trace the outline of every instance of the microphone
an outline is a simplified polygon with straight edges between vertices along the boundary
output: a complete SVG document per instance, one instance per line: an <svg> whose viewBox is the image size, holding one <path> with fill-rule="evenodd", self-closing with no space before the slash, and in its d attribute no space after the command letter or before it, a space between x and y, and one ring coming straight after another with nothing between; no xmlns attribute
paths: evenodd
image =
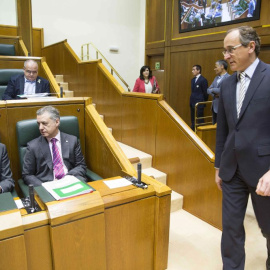
<svg viewBox="0 0 270 270"><path fill-rule="evenodd" d="M137 179L138 179L137 183L140 184L141 184L141 163L138 163L137 166Z"/></svg>
<svg viewBox="0 0 270 270"><path fill-rule="evenodd" d="M30 206L30 210L32 213L35 212L35 207L34 192L34 188L32 184L29 184L29 192Z"/></svg>

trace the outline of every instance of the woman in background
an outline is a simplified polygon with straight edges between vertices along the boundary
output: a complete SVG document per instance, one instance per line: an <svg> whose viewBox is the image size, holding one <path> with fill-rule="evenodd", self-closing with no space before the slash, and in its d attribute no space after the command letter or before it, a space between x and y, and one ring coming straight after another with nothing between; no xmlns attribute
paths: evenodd
<svg viewBox="0 0 270 270"><path fill-rule="evenodd" d="M143 66L140 70L140 76L136 81L133 90L133 92L152 93L156 94L160 93L159 87L156 79L155 76L152 76L152 72L149 66Z"/></svg>

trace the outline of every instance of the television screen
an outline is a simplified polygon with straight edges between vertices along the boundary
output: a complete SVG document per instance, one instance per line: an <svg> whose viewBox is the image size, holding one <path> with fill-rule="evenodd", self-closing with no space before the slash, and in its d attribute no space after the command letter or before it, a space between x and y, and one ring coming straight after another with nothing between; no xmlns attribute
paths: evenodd
<svg viewBox="0 0 270 270"><path fill-rule="evenodd" d="M246 22L254 20L258 20L260 17L260 8L261 0L179 0L179 32L184 32L203 29L232 24L235 23Z"/></svg>

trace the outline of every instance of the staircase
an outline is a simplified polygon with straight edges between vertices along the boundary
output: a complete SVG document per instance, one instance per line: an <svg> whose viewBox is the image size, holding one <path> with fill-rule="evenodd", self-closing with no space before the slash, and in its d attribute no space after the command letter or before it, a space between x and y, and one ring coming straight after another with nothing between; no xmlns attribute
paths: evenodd
<svg viewBox="0 0 270 270"><path fill-rule="evenodd" d="M64 76L62 75L55 75L56 82L57 82L59 86L63 88L63 91L64 97L72 97L74 96L74 92L69 90L68 89L68 82L65 82L64 80Z"/></svg>
<svg viewBox="0 0 270 270"><path fill-rule="evenodd" d="M136 149L124 144L120 142L118 142L118 143L122 150L130 161L136 170L137 168L137 164L140 163L142 164L142 173L143 173L151 177L164 184L166 184L167 180L167 176L165 173L158 170L152 167L152 156L148 154ZM172 190L171 199L171 212L174 212L178 210L182 209L183 203L183 196L173 191Z"/></svg>

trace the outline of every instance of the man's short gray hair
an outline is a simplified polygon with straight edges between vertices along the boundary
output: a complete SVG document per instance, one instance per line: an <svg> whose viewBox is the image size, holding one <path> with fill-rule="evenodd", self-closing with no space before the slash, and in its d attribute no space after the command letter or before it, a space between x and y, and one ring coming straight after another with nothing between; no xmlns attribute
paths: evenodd
<svg viewBox="0 0 270 270"><path fill-rule="evenodd" d="M226 36L230 33L234 31L239 31L239 36L241 44L245 47L247 47L250 42L253 41L255 42L255 52L256 56L258 56L260 52L261 40L257 33L255 29L249 26L241 26L239 27L228 30Z"/></svg>
<svg viewBox="0 0 270 270"><path fill-rule="evenodd" d="M29 63L35 63L38 67L38 64L35 60L31 59L29 59L25 61L24 64L24 68L26 68L26 65Z"/></svg>
<svg viewBox="0 0 270 270"><path fill-rule="evenodd" d="M36 114L38 115L42 115L47 112L49 113L51 119L55 121L58 119L60 119L60 114L58 110L52 106L46 106L42 108L38 110L37 110Z"/></svg>

